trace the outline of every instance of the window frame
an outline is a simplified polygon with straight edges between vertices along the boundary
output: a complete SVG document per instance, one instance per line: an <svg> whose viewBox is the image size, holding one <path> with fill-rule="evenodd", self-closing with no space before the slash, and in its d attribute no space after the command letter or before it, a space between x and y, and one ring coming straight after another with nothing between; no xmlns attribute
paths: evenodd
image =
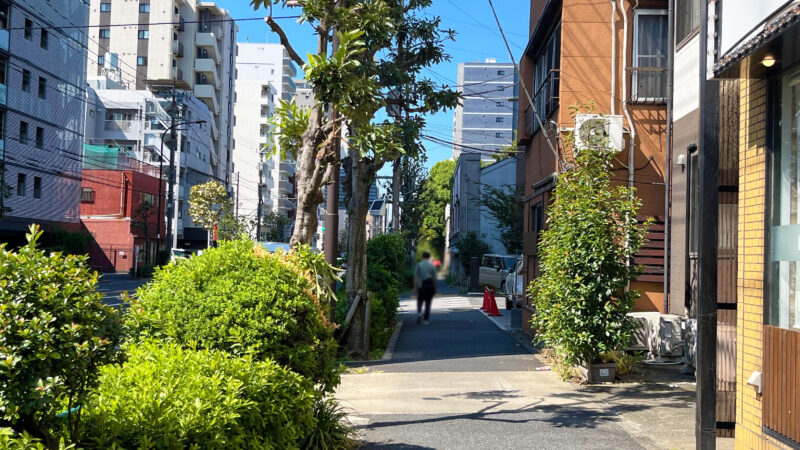
<svg viewBox="0 0 800 450"><path fill-rule="evenodd" d="M36 176L34 176L33 191L33 198L36 199L41 199L42 197L42 177Z"/></svg>
<svg viewBox="0 0 800 450"><path fill-rule="evenodd" d="M139 41L140 40L149 40L149 29L142 29L137 31L139 32L137 33Z"/></svg>
<svg viewBox="0 0 800 450"><path fill-rule="evenodd" d="M39 44L41 48L46 50L49 49L49 32L45 29L41 29L40 32L40 44Z"/></svg>
<svg viewBox="0 0 800 450"><path fill-rule="evenodd" d="M111 12L111 3L109 2L101 2L99 11L102 13L107 13Z"/></svg>
<svg viewBox="0 0 800 450"><path fill-rule="evenodd" d="M31 73L28 69L22 69L21 90L27 93L30 93L30 89Z"/></svg>
<svg viewBox="0 0 800 450"><path fill-rule="evenodd" d="M679 28L681 18L680 15L680 6L678 3L682 0L676 0L675 7L674 29L675 49L676 51L685 45L695 36L700 32L700 19L698 15L698 22L692 25L690 29L686 30L686 34L680 37ZM690 3L690 7L686 11L693 11L695 7L700 8L700 0L684 0ZM691 24L691 20L695 14L690 13L690 26Z"/></svg>
<svg viewBox="0 0 800 450"><path fill-rule="evenodd" d="M24 197L26 194L27 189L26 174L22 173L18 173L17 178L16 195Z"/></svg>
<svg viewBox="0 0 800 450"><path fill-rule="evenodd" d="M498 117L495 117L495 123L504 123L504 117L500 116L496 116Z"/></svg>
<svg viewBox="0 0 800 450"><path fill-rule="evenodd" d="M502 132L496 132L495 134L495 138L502 139L504 139L504 133Z"/></svg>
<svg viewBox="0 0 800 450"><path fill-rule="evenodd" d="M19 131L18 142L22 145L28 145L28 136L29 126L28 122L24 121L19 121Z"/></svg>
<svg viewBox="0 0 800 450"><path fill-rule="evenodd" d="M38 77L38 81L37 96L41 99L46 100L47 96L47 80L45 77L40 76Z"/></svg>
<svg viewBox="0 0 800 450"><path fill-rule="evenodd" d="M634 15L632 39L633 41L631 59L632 67L639 67L639 18L642 16L662 16L666 22L668 18L668 11L665 9L651 9L639 9L635 10ZM631 71L630 76L627 82L630 82L630 86L631 98L633 102L643 102L647 103L664 102L667 96L666 89L664 85L664 96L660 97L640 97L638 94L638 72ZM667 28L667 37L664 42L665 50L665 60L667 57L667 52L669 52L668 33ZM661 72L665 75L662 76L665 84L666 80L666 72Z"/></svg>
<svg viewBox="0 0 800 450"><path fill-rule="evenodd" d="M35 147L39 149L43 149L44 147L44 128L42 127L37 126L35 129L34 144Z"/></svg>
<svg viewBox="0 0 800 450"><path fill-rule="evenodd" d="M137 56L137 67L147 67L148 63L147 59L149 59L145 56Z"/></svg>
<svg viewBox="0 0 800 450"><path fill-rule="evenodd" d="M102 67L106 66L105 65L105 55L98 55L97 64Z"/></svg>
<svg viewBox="0 0 800 450"><path fill-rule="evenodd" d="M23 35L24 39L28 40L32 40L32 35L33 23L31 19L26 17L24 20Z"/></svg>
<svg viewBox="0 0 800 450"><path fill-rule="evenodd" d="M150 4L148 3L140 3L139 6L139 13L150 13Z"/></svg>
<svg viewBox="0 0 800 450"><path fill-rule="evenodd" d="M99 29L98 34L99 39L110 39L110 28L103 28Z"/></svg>

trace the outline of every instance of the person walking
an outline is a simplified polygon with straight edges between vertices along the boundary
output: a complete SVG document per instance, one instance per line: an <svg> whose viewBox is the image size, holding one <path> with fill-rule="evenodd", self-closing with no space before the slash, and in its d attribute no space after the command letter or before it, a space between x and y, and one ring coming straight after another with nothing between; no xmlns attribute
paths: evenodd
<svg viewBox="0 0 800 450"><path fill-rule="evenodd" d="M435 267L430 260L431 256L430 252L425 251L422 256L422 260L416 265L415 270L414 289L417 296L417 307L418 313L417 320L417 324L420 324L423 318L422 308L424 303L424 323L428 325L429 321L432 299L436 291L437 272Z"/></svg>

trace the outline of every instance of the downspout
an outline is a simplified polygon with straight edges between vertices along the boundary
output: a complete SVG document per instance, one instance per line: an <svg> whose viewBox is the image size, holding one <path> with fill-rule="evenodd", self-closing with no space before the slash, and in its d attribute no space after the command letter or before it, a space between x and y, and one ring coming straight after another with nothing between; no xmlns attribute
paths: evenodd
<svg viewBox="0 0 800 450"><path fill-rule="evenodd" d="M616 51L616 40L617 36L616 25L616 11L615 0L610 0L611 8L611 74L610 107L611 115L616 115L616 58L617 60Z"/></svg>
<svg viewBox="0 0 800 450"><path fill-rule="evenodd" d="M630 139L629 143L628 166L628 187L633 189L634 179L634 158L635 128L627 107L628 100L627 97L627 80L623 76L622 89L622 106L624 114L628 122ZM627 73L627 65L628 19L628 15L624 8L623 0L618 0L618 5L623 17L623 37L622 60L623 73Z"/></svg>
<svg viewBox="0 0 800 450"><path fill-rule="evenodd" d="M663 304L663 314L669 313L670 277L671 242L671 198L672 176L671 168L672 164L672 124L673 118L674 48L674 8L675 0L668 0L668 9L667 66L665 91L666 99L666 149L665 196L664 200L665 214L665 238Z"/></svg>

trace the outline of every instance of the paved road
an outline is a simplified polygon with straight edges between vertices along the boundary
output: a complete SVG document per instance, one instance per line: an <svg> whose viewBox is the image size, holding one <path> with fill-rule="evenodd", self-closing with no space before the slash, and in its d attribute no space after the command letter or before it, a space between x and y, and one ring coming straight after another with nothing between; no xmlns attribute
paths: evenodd
<svg viewBox="0 0 800 450"><path fill-rule="evenodd" d="M543 364L507 333L502 331L476 309L482 299L446 296L435 299L431 325L415 325L415 314L407 314L391 361L368 363L366 373L346 374L336 396L350 409L353 423L360 426L368 449L517 449L540 448L599 448L636 449L649 447L634 439L622 425L618 413L591 395L577 390L574 386L558 381L552 372L534 370ZM407 300L402 306L407 310L414 308Z"/></svg>
<svg viewBox="0 0 800 450"><path fill-rule="evenodd" d="M126 291L132 296L138 288L151 280L144 278L135 279L131 278L127 273L107 273L101 275L98 285L98 291L104 295L103 302L112 306L120 306L122 303L121 294Z"/></svg>

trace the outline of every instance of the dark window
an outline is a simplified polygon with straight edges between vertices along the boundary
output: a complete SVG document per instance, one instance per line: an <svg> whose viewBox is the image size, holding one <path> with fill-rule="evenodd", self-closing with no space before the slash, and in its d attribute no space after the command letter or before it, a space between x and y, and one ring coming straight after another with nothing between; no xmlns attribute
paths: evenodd
<svg viewBox="0 0 800 450"><path fill-rule="evenodd" d="M502 117L496 117L496 123L500 123L504 122L504 118Z"/></svg>
<svg viewBox="0 0 800 450"><path fill-rule="evenodd" d="M699 29L700 23L700 0L676 0L675 6L676 10L675 19L676 27L675 31L676 43L680 43Z"/></svg>
<svg viewBox="0 0 800 450"><path fill-rule="evenodd" d="M498 70L497 73L497 75L501 76L505 75L505 70Z"/></svg>
<svg viewBox="0 0 800 450"><path fill-rule="evenodd" d="M667 39L667 18L666 11L660 10L645 10L637 10L635 15L633 65L631 80L632 99L662 99L666 97L666 54L668 50Z"/></svg>
<svg viewBox="0 0 800 450"><path fill-rule="evenodd" d="M26 92L30 92L30 84L31 72L26 69L22 69L22 82L21 86L22 90Z"/></svg>
<svg viewBox="0 0 800 450"><path fill-rule="evenodd" d="M40 47L44 49L48 49L48 44L49 34L47 30L43 29L41 30L40 41Z"/></svg>
<svg viewBox="0 0 800 450"><path fill-rule="evenodd" d="M38 94L39 98L44 99L46 98L46 93L47 81L44 77L39 77L38 88Z"/></svg>
<svg viewBox="0 0 800 450"><path fill-rule="evenodd" d="M110 12L111 10L111 4L109 3L100 3L100 12Z"/></svg>
<svg viewBox="0 0 800 450"><path fill-rule="evenodd" d="M92 188L87 187L83 187L81 191L81 203L94 203L94 192Z"/></svg>
<svg viewBox="0 0 800 450"><path fill-rule="evenodd" d="M20 120L19 127L19 140L20 144L27 145L28 141L28 126L27 122L21 121Z"/></svg>
<svg viewBox="0 0 800 450"><path fill-rule="evenodd" d="M499 107L504 107L504 102L496 102L496 106Z"/></svg>
<svg viewBox="0 0 800 450"><path fill-rule="evenodd" d="M32 40L32 29L33 25L31 20L27 18L26 18L24 22L24 38L28 40Z"/></svg>
<svg viewBox="0 0 800 450"><path fill-rule="evenodd" d="M35 146L40 149L44 147L44 129L41 127L36 127L35 138Z"/></svg>
<svg viewBox="0 0 800 450"><path fill-rule="evenodd" d="M99 38L104 39L109 39L110 37L110 29L100 29L99 32Z"/></svg>
<svg viewBox="0 0 800 450"><path fill-rule="evenodd" d="M26 193L26 176L27 175L19 173L17 179L17 196L24 196Z"/></svg>
<svg viewBox="0 0 800 450"><path fill-rule="evenodd" d="M139 12L142 13L149 13L150 11L150 4L140 4L139 7Z"/></svg>
<svg viewBox="0 0 800 450"><path fill-rule="evenodd" d="M137 57L137 66L147 66L147 57L143 57L139 56L141 57Z"/></svg>
<svg viewBox="0 0 800 450"><path fill-rule="evenodd" d="M548 38L544 46L535 59L533 86L533 97L534 109L539 118L542 122L551 116L558 106L558 100L559 84L558 71L560 68L560 24L558 24ZM533 120L531 136L539 130L539 120Z"/></svg>
<svg viewBox="0 0 800 450"><path fill-rule="evenodd" d="M497 89L495 90L499 91L503 91L504 89L504 87L502 86L497 86Z"/></svg>
<svg viewBox="0 0 800 450"><path fill-rule="evenodd" d="M34 177L33 192L33 197L40 200L41 196L42 178L40 177Z"/></svg>
<svg viewBox="0 0 800 450"><path fill-rule="evenodd" d="M139 30L138 33L138 37L140 40L149 39L149 30Z"/></svg>
<svg viewBox="0 0 800 450"><path fill-rule="evenodd" d="M495 132L495 137L498 138L503 138L504 136L505 135L501 132L497 132L496 134Z"/></svg>
<svg viewBox="0 0 800 450"><path fill-rule="evenodd" d="M98 55L98 59L97 61L98 65L103 66L105 65L105 59L104 55Z"/></svg>

